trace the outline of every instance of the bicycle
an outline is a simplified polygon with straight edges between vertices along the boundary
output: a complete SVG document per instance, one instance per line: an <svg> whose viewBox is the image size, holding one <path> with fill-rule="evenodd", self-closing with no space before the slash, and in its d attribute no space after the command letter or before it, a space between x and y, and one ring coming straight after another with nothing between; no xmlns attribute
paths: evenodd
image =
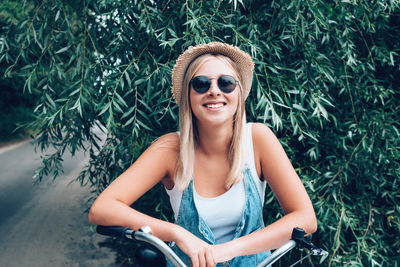
<svg viewBox="0 0 400 267"><path fill-rule="evenodd" d="M171 261L174 266L179 267L187 267L183 262L172 250L166 243L153 235L150 227L144 226L137 231L127 228L116 226L102 226L98 225L96 229L97 233L108 236L117 237L122 237L146 242L156 249L155 250L148 248L138 252L136 256L145 266L166 266L166 262L165 257ZM305 232L299 228L293 228L292 239L287 242L275 250L265 259L261 263L256 266L259 267L263 267L270 266L295 247L308 249L309 253L290 266L291 267L301 262L305 259L313 255L316 256L327 256L328 252L314 245L311 241L311 236L305 236ZM158 252L162 252L161 256Z"/></svg>

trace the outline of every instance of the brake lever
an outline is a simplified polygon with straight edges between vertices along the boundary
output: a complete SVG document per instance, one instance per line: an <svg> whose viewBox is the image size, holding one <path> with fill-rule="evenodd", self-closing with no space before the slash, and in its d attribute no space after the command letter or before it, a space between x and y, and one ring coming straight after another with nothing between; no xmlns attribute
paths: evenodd
<svg viewBox="0 0 400 267"><path fill-rule="evenodd" d="M292 234L292 238L300 248L307 248L310 252L312 255L323 256L327 256L328 252L314 245L311 241L311 236L306 236L306 234L304 230L298 227L294 228Z"/></svg>

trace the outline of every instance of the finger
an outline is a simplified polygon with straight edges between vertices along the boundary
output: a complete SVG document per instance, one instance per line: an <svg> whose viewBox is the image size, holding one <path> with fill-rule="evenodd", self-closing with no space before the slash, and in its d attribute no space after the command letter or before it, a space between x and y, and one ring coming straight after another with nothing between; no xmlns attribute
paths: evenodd
<svg viewBox="0 0 400 267"><path fill-rule="evenodd" d="M191 258L191 266L194 267L199 267L199 259L198 255L193 255L189 258Z"/></svg>
<svg viewBox="0 0 400 267"><path fill-rule="evenodd" d="M204 249L200 249L198 253L199 265L201 267L207 267L207 263L205 254L206 254Z"/></svg>
<svg viewBox="0 0 400 267"><path fill-rule="evenodd" d="M211 251L207 251L206 256L207 265L205 266L210 267L214 267L216 265L213 255Z"/></svg>

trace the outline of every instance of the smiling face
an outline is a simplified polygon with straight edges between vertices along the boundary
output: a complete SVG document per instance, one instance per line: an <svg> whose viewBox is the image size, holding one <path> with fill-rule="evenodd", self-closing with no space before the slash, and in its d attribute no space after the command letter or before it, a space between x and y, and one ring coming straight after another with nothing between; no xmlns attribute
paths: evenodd
<svg viewBox="0 0 400 267"><path fill-rule="evenodd" d="M189 94L190 105L197 124L222 125L220 124L228 123L232 125L234 116L237 110L239 101L239 93L240 87L237 83L235 90L230 93L225 93L220 90L217 83L218 78L224 75L229 75L235 78L235 80L239 80L235 72L229 64L220 58L216 57L210 57L200 66L193 76L193 77L200 76L207 76L211 81L211 85L208 91L202 94L197 92L190 85Z"/></svg>

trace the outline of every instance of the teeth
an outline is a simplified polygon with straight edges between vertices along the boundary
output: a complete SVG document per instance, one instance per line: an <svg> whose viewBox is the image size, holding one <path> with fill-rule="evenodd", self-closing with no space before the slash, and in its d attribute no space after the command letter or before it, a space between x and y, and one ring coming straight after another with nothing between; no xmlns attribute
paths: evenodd
<svg viewBox="0 0 400 267"><path fill-rule="evenodd" d="M217 103L219 104L207 104L207 107L210 108L218 108L223 106L223 104L221 103Z"/></svg>

